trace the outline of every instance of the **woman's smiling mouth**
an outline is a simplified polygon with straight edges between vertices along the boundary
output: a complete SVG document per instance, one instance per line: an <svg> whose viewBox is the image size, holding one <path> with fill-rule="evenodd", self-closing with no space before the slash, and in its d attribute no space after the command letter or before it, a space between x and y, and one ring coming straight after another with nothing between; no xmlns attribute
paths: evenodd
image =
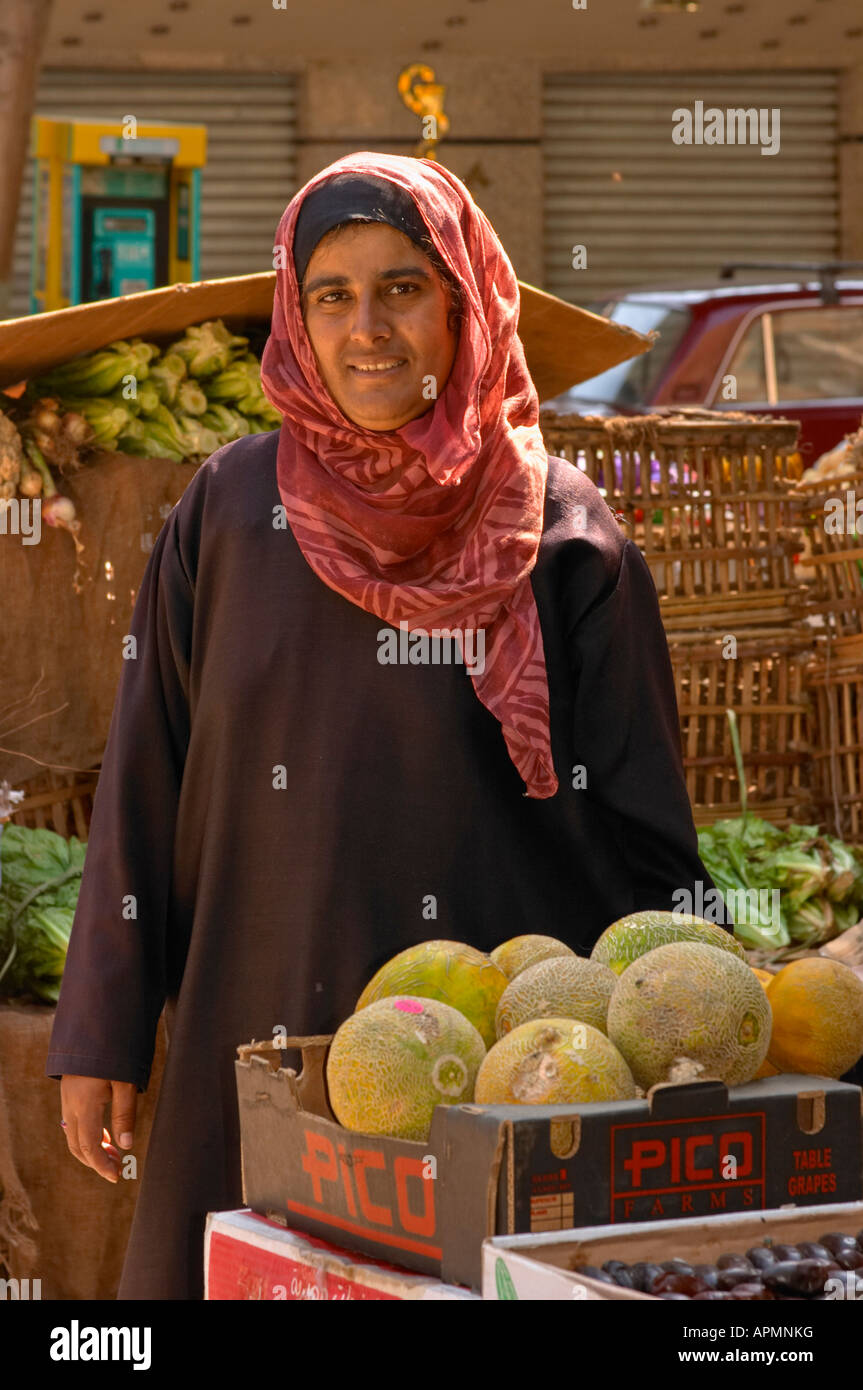
<svg viewBox="0 0 863 1390"><path fill-rule="evenodd" d="M348 364L350 370L360 375L369 376L379 376L391 373L406 364L406 359L396 359L390 358L364 364Z"/></svg>

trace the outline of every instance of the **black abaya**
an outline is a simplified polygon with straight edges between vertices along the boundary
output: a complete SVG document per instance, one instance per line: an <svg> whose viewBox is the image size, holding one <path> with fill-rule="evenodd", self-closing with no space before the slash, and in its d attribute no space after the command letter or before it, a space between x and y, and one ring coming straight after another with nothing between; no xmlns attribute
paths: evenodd
<svg viewBox="0 0 863 1390"><path fill-rule="evenodd" d="M560 790L546 801L527 798L496 721L476 697L463 665L382 665L378 659L382 622L322 584L279 519L275 433L238 439L204 463L167 519L150 556L130 627L138 648L122 672L95 801L84 873L46 1070L147 1084L159 1013L169 1001L169 1051L119 1296L125 1299L201 1298L204 1213L242 1205L234 1063L236 1045L284 1026L289 1034L333 1032L375 969L399 950L430 937L464 940L486 951L515 934L553 934L586 954L604 927L631 910L672 907L674 890L713 885L700 860L683 774L670 661L652 578L637 545L625 539L595 487L570 463L550 459L542 547L531 579L540 617L549 680L552 749Z"/></svg>

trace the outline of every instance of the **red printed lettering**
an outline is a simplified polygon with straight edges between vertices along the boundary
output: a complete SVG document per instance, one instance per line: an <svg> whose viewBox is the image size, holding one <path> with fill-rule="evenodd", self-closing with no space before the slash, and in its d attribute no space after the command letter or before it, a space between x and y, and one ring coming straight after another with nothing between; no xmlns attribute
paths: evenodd
<svg viewBox="0 0 863 1390"><path fill-rule="evenodd" d="M350 1170L350 1164L343 1145L340 1143L338 1147L343 1185L345 1193L348 1213L352 1216L356 1216L357 1212L352 1189Z"/></svg>
<svg viewBox="0 0 863 1390"><path fill-rule="evenodd" d="M727 1156L733 1156L736 1160L735 1178L741 1179L749 1175L753 1170L753 1146L752 1135L746 1131L736 1131L723 1135L720 1140L719 1147L719 1164L721 1173L724 1160ZM729 1154L731 1144L740 1144L743 1153L739 1156Z"/></svg>
<svg viewBox="0 0 863 1390"><path fill-rule="evenodd" d="M634 1140L631 1157L624 1161L623 1167L632 1174L632 1188L639 1188L642 1184L642 1174L644 1170L655 1168L661 1165L665 1156L665 1145L659 1140Z"/></svg>
<svg viewBox="0 0 863 1390"><path fill-rule="evenodd" d="M393 1167L396 1187L399 1217L404 1230L418 1235L432 1236L435 1230L434 1178L423 1178L424 1161L418 1158L396 1157ZM423 1210L420 1215L411 1210L408 1199L408 1180L411 1177L419 1179L423 1200Z"/></svg>
<svg viewBox="0 0 863 1390"><path fill-rule="evenodd" d="M385 1155L380 1151L356 1149L354 1154L355 1180L361 1211L366 1220L376 1225L393 1226L393 1218L389 1209L372 1203L368 1193L365 1171L366 1168L385 1169Z"/></svg>
<svg viewBox="0 0 863 1390"><path fill-rule="evenodd" d="M306 1150L302 1159L302 1168L311 1177L314 1199L319 1203L323 1202L322 1180L336 1181L338 1177L337 1159L333 1145L327 1137L310 1130L305 1130Z"/></svg>

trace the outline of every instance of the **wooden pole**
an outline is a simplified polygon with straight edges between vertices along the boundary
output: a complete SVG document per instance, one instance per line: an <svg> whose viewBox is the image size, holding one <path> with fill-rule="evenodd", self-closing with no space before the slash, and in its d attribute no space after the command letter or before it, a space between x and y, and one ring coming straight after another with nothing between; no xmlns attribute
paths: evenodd
<svg viewBox="0 0 863 1390"><path fill-rule="evenodd" d="M15 235L22 178L29 152L29 131L42 50L47 34L53 0L0 0L0 290L0 318L7 318L11 289Z"/></svg>

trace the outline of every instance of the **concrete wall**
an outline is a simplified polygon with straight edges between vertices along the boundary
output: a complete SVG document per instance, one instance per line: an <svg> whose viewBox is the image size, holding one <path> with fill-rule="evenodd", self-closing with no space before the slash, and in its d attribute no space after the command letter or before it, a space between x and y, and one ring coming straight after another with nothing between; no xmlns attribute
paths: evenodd
<svg viewBox="0 0 863 1390"><path fill-rule="evenodd" d="M556 56L543 62L534 57L508 62L448 54L438 62L438 75L448 85L443 107L452 125L438 152L444 163L466 182L498 233L521 279L540 285L543 274L542 165L542 73L576 66ZM418 56L407 52L388 58L340 63L312 60L302 73L300 176L302 182L340 155L365 148L394 153L413 153L420 134L420 119L403 104L397 90L398 73ZM842 259L863 259L863 67L845 69L840 79L840 239L839 254ZM661 69L668 70L667 55Z"/></svg>
<svg viewBox="0 0 863 1390"><path fill-rule="evenodd" d="M465 182L497 231L521 279L539 284L542 274L541 68L533 64L494 62L448 56L441 69L446 78L445 110L451 129L438 150L443 163ZM348 63L312 62L302 75L299 175L302 182L343 154L364 149L400 154L412 154L421 136L420 118L403 104L396 85L401 69L417 59L415 53L399 57Z"/></svg>

